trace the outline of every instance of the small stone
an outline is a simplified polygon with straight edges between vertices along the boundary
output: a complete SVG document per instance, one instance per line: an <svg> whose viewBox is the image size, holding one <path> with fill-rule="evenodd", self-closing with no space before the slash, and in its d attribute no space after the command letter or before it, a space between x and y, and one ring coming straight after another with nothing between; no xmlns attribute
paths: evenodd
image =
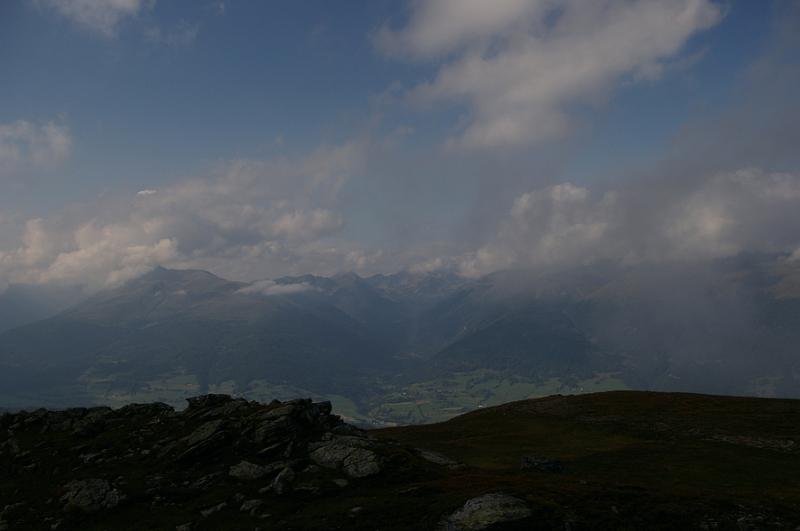
<svg viewBox="0 0 800 531"><path fill-rule="evenodd" d="M246 500L241 506L240 509L241 512L251 512L264 504L263 500L256 499Z"/></svg>
<svg viewBox="0 0 800 531"><path fill-rule="evenodd" d="M424 459L435 464L446 466L452 469L464 468L462 464L440 453L425 449L417 448L416 451L419 456Z"/></svg>
<svg viewBox="0 0 800 531"><path fill-rule="evenodd" d="M220 503L220 504L213 506L201 511L200 514L205 518L217 513L227 508L227 503L225 502Z"/></svg>

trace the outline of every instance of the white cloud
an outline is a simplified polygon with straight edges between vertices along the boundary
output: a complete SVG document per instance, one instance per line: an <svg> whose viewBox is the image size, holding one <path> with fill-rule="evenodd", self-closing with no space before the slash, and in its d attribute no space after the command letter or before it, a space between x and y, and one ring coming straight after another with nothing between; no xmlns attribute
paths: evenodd
<svg viewBox="0 0 800 531"><path fill-rule="evenodd" d="M613 220L617 198L612 192L599 198L593 198L588 190L567 183L553 186L523 194L514 201L509 218L502 226L496 240L478 249L476 253L461 264L461 271L467 275L477 275L497 270L531 265L540 267L594 260L599 251L605 252L604 246Z"/></svg>
<svg viewBox="0 0 800 531"><path fill-rule="evenodd" d="M51 122L39 125L25 120L19 120L11 123L0 124L0 177L3 172L30 166L44 167L51 166L64 160L69 156L72 142L68 127Z"/></svg>
<svg viewBox="0 0 800 531"><path fill-rule="evenodd" d="M257 294L265 296L286 295L295 294L315 289L307 283L285 284L278 284L271 280L261 280L253 283L237 291L237 293L244 294Z"/></svg>
<svg viewBox="0 0 800 531"><path fill-rule="evenodd" d="M539 13L548 7L547 3L527 0L494 0L490 2L483 0L434 0L416 3L407 28L402 31L396 32L385 26L376 34L376 43L385 52L389 54L426 59L433 58L449 53L462 46L476 40L489 38Z"/></svg>
<svg viewBox="0 0 800 531"><path fill-rule="evenodd" d="M560 184L532 191L516 198L507 217L493 238L463 260L460 265L462 273L475 276L500 269L520 267L552 267L588 264L606 260L625 263L658 262L676 260L705 260L734 255L742 251L791 252L800 245L796 227L800 225L800 174L766 173L756 169L744 169L735 172L713 175L678 193L658 195L663 190L650 190L646 187L594 195L588 189L569 184Z"/></svg>
<svg viewBox="0 0 800 531"><path fill-rule="evenodd" d="M236 278L260 276L296 272L295 268L336 270L344 264L353 250L350 246L330 244L326 241L343 227L343 217L336 211L338 191L350 174L359 170L364 156L362 143L318 149L305 158L266 161L236 160L221 165L215 177L189 180L158 190L141 190L132 201L107 206L104 211L81 219L79 210L72 211L69 219L56 215L51 218L28 220L17 246L0 250L0 276L18 282L80 282L95 287L115 285L158 265L208 268Z"/></svg>
<svg viewBox="0 0 800 531"><path fill-rule="evenodd" d="M433 0L415 3L408 26L398 31L383 28L378 34L377 43L386 52L424 60L442 56L447 57L432 81L418 85L410 93L411 100L423 103L462 103L470 111L463 131L451 141L453 145L480 148L523 145L561 137L569 131L573 120L570 109L582 105L593 105L626 76L633 80L653 80L659 77L664 61L677 55L691 36L716 24L722 16L721 9L710 0L600 0L589 2L582 0L507 0L488 2L477 0Z"/></svg>
<svg viewBox="0 0 800 531"><path fill-rule="evenodd" d="M135 16L147 6L152 6L155 1L135 0L41 0L41 3L54 9L60 14L86 29L107 37L111 37L115 35L119 23L125 18Z"/></svg>
<svg viewBox="0 0 800 531"><path fill-rule="evenodd" d="M322 235L332 234L337 231L344 225L341 216L329 210L317 209L308 211L295 211L284 214L277 219L273 224L274 233L289 240L303 240L314 239Z"/></svg>

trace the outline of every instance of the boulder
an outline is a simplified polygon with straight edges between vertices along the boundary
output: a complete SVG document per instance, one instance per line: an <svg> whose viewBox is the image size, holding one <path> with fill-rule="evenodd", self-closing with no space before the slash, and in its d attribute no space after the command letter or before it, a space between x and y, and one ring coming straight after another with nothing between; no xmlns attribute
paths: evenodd
<svg viewBox="0 0 800 531"><path fill-rule="evenodd" d="M221 432L223 421L218 419L219 420L213 420L206 422L200 426L189 435L182 440L188 446L194 446L198 444L206 442L217 434Z"/></svg>
<svg viewBox="0 0 800 531"><path fill-rule="evenodd" d="M93 478L93 479L77 480L72 481L65 486L66 493L62 496L61 500L66 511L77 510L87 513L94 513L103 510L112 509L121 503L125 496L118 490L112 487L108 480Z"/></svg>
<svg viewBox="0 0 800 531"><path fill-rule="evenodd" d="M295 478L295 473L290 467L286 467L275 477L270 485L270 490L279 495L283 494L291 488L291 484Z"/></svg>
<svg viewBox="0 0 800 531"><path fill-rule="evenodd" d="M318 443L310 454L311 460L323 467L333 469L340 469L351 478L360 478L369 476L379 473L382 468L381 458L369 448L370 442L363 438L349 437L338 437L324 443Z"/></svg>
<svg viewBox="0 0 800 531"><path fill-rule="evenodd" d="M230 467L229 471L229 475L237 479L244 480L258 480L269 474L270 468L252 463L247 461L242 461L238 464Z"/></svg>
<svg viewBox="0 0 800 531"><path fill-rule="evenodd" d="M438 528L442 531L478 531L487 529L495 525L521 520L532 516L532 511L526 502L518 498L501 493L491 493L468 500L463 507L444 519Z"/></svg>

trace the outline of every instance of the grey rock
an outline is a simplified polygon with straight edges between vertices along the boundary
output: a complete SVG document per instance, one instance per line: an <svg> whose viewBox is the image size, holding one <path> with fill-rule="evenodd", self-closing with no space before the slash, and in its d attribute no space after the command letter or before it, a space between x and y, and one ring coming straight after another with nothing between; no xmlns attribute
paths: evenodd
<svg viewBox="0 0 800 531"><path fill-rule="evenodd" d="M375 452L368 448L371 444L368 440L356 437L338 437L329 442L315 444L310 457L316 464L331 469L340 469L351 478L363 478L379 473L382 468L381 458Z"/></svg>
<svg viewBox="0 0 800 531"><path fill-rule="evenodd" d="M300 409L298 404L292 401L279 406L265 412L260 416L265 420L271 420L280 418L290 416Z"/></svg>
<svg viewBox="0 0 800 531"><path fill-rule="evenodd" d="M234 400L230 395L222 394L207 394L202 396L191 397L186 399L188 406L186 410L186 414L195 414L199 412L199 410L207 410L218 407Z"/></svg>
<svg viewBox="0 0 800 531"><path fill-rule="evenodd" d="M295 473L290 467L286 467L275 477L270 485L270 490L279 495L283 494L291 488L291 484L295 478Z"/></svg>
<svg viewBox="0 0 800 531"><path fill-rule="evenodd" d="M119 491L111 486L109 482L103 479L92 478L94 479L78 480L72 481L65 486L66 493L62 496L61 500L64 504L65 511L78 510L87 513L94 513L103 510L112 509L121 503L124 499L124 495Z"/></svg>
<svg viewBox="0 0 800 531"><path fill-rule="evenodd" d="M293 427L288 417L283 416L274 419L265 421L257 427L253 436L253 440L258 444L265 444L272 443L282 438L287 434L291 433ZM284 441L279 441L279 445L284 444Z"/></svg>
<svg viewBox="0 0 800 531"><path fill-rule="evenodd" d="M72 433L81 436L91 436L103 430L105 426L105 418L114 412L112 409L107 407L90 408L83 417L78 420L73 422L72 427Z"/></svg>
<svg viewBox="0 0 800 531"><path fill-rule="evenodd" d="M223 510L228 506L226 502L221 503L201 511L200 514L205 518L206 518Z"/></svg>
<svg viewBox="0 0 800 531"><path fill-rule="evenodd" d="M229 471L229 475L240 480L258 480L269 474L270 468L252 463L247 461L243 461L238 464L230 467Z"/></svg>
<svg viewBox="0 0 800 531"><path fill-rule="evenodd" d="M182 440L187 446L193 446L206 441L210 439L220 432L222 427L223 421L219 419L206 422L200 426L193 432Z"/></svg>
<svg viewBox="0 0 800 531"><path fill-rule="evenodd" d="M248 513L252 512L264 504L263 500L257 499L251 499L243 502L240 508L240 512L248 512Z"/></svg>
<svg viewBox="0 0 800 531"><path fill-rule="evenodd" d="M442 521L439 528L443 531L480 531L495 525L524 519L532 516L532 511L526 502L517 498L501 493L491 493L468 500L464 506Z"/></svg>
<svg viewBox="0 0 800 531"><path fill-rule="evenodd" d="M447 468L456 469L463 468L464 465L440 453L424 449L418 448L414 450L420 457L432 463L449 467Z"/></svg>
<svg viewBox="0 0 800 531"><path fill-rule="evenodd" d="M331 414L332 410L332 405L330 401L324 401L313 404L316 411L320 414L327 415Z"/></svg>
<svg viewBox="0 0 800 531"><path fill-rule="evenodd" d="M380 457L373 451L361 448L356 448L345 459L342 465L342 469L350 478L361 478L371 476L379 473L382 469Z"/></svg>

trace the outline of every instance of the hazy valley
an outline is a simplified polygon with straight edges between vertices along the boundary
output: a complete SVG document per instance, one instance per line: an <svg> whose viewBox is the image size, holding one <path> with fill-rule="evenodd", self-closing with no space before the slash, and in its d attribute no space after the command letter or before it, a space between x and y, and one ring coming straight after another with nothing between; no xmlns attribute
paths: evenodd
<svg viewBox="0 0 800 531"><path fill-rule="evenodd" d="M338 412L353 422L376 425L438 421L477 408L530 397L620 389L674 390L725 394L788 397L800 397L800 376L796 345L800 344L800 264L780 255L745 255L700 266L583 268L548 272L507 271L471 280L448 272L362 276L354 275L285 277L251 283L230 282L203 271L157 269L118 288L102 291L51 316L0 333L0 403L9 408L79 405L115 405L156 400L179 406L187 396L220 391L259 400L308 396L332 400Z"/></svg>

